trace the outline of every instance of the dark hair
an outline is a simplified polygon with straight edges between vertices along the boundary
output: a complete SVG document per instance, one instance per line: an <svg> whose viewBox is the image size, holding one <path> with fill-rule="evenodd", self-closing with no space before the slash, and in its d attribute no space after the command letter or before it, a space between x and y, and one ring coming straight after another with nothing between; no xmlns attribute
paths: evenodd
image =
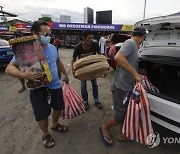
<svg viewBox="0 0 180 154"><path fill-rule="evenodd" d="M45 22L41 21L35 21L32 25L31 29L31 33L35 32L33 33L37 34L41 31L40 28L42 26L47 26L49 25Z"/></svg>
<svg viewBox="0 0 180 154"><path fill-rule="evenodd" d="M132 36L138 36L142 37L142 36L146 35L146 29L145 28L141 26L136 26L138 27L135 27L132 33Z"/></svg>
<svg viewBox="0 0 180 154"><path fill-rule="evenodd" d="M87 38L89 35L93 35L93 32L90 30L84 30L82 34L83 38Z"/></svg>
<svg viewBox="0 0 180 154"><path fill-rule="evenodd" d="M110 41L115 44L121 42L121 35L117 33L114 33L112 36Z"/></svg>

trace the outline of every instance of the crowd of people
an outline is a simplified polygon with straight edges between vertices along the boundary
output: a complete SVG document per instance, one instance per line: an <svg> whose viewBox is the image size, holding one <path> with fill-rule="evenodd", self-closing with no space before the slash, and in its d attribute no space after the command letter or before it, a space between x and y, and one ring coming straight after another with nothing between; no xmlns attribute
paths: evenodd
<svg viewBox="0 0 180 154"><path fill-rule="evenodd" d="M46 60L47 60L52 76L52 81L48 84L40 88L36 89L30 89L30 99L34 113L35 118L38 123L39 127L43 133L42 139L45 147L47 148L51 148L55 146L55 142L53 138L50 134L48 128L48 118L51 113L51 109L53 109L52 114L52 121L51 128L53 131L64 132L68 131L68 127L59 123L62 111L64 108L64 103L61 82L59 78L59 71L63 73L65 82L69 82L68 76L63 64L60 59L57 49L54 45L50 44L51 37L51 32L49 27L46 22L37 21L33 23L31 30L32 34L37 35L40 42L43 48ZM145 29L142 27L135 27L130 39L126 40L120 49L116 54L114 50L114 58L117 64L117 66L111 89L113 98L114 114L109 120L102 125L99 129L102 139L106 145L112 145L113 142L109 134L109 129L114 126L120 125L120 128L118 138L119 141L123 141L128 139L122 134L122 124L124 120L127 109L130 92L132 91L135 80L140 82L144 79L138 72L137 68L138 56L138 50L142 42L144 41L146 33ZM92 31L87 30L83 32L83 41L78 44L74 49L72 60L72 65L77 60L90 55L103 54L107 54L106 41L105 36L100 37L99 45L93 41L94 37ZM6 73L9 75L19 79L23 82L24 87L24 80L30 80L37 81L42 75L41 73L33 71L33 68L30 68L24 72L20 71L15 55L9 64L6 69ZM97 80L91 80L95 106L99 109L103 109L103 103L99 99L99 91L98 87ZM87 81L81 81L81 93L84 104L87 111L89 107L88 100ZM114 44L118 43L116 34L111 36L110 46L109 50L113 52L114 48ZM49 94L51 94L51 99L50 104L47 100ZM72 66L72 72L74 76L74 72L75 73Z"/></svg>

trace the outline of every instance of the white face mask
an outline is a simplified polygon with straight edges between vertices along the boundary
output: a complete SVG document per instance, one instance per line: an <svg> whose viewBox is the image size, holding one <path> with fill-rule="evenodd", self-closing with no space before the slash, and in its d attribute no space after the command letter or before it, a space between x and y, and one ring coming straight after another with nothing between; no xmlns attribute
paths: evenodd
<svg viewBox="0 0 180 154"><path fill-rule="evenodd" d="M47 36L41 35L40 40L43 45L48 45L46 44L50 43L50 41L51 37L49 36Z"/></svg>

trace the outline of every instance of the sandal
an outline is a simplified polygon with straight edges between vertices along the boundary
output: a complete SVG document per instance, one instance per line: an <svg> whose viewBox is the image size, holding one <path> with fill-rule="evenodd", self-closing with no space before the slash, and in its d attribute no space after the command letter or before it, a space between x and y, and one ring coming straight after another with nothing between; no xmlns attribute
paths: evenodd
<svg viewBox="0 0 180 154"><path fill-rule="evenodd" d="M68 128L66 127L68 126L62 125L58 123L56 127L55 128L51 128L52 130L60 132L67 132Z"/></svg>
<svg viewBox="0 0 180 154"><path fill-rule="evenodd" d="M99 130L102 138L105 145L110 146L112 146L112 139L109 137L105 137L102 131L102 128L100 126Z"/></svg>
<svg viewBox="0 0 180 154"><path fill-rule="evenodd" d="M50 134L42 137L43 143L46 148L51 148L55 146L55 143Z"/></svg>

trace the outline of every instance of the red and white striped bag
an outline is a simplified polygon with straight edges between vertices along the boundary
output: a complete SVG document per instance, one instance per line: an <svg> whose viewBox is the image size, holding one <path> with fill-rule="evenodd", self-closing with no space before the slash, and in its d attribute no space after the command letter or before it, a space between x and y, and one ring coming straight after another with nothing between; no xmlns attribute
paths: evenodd
<svg viewBox="0 0 180 154"><path fill-rule="evenodd" d="M153 94L158 93L159 93L159 90L151 83L147 77L148 76L143 76L143 78L144 78L142 82L141 82L145 90L150 93L155 93Z"/></svg>
<svg viewBox="0 0 180 154"><path fill-rule="evenodd" d="M65 107L63 111L63 117L64 119L68 119L73 118L85 112L85 109L82 98L79 95L70 85L71 84L64 83L63 89L63 93L64 103Z"/></svg>
<svg viewBox="0 0 180 154"><path fill-rule="evenodd" d="M135 141L146 145L150 145L152 143L149 143L148 136L153 133L153 128L151 122L150 113L150 109L149 102L147 96L147 94L143 86L139 81L135 86L133 90L132 95L130 99L128 107L126 116L124 122L122 131L125 135L128 138Z"/></svg>

